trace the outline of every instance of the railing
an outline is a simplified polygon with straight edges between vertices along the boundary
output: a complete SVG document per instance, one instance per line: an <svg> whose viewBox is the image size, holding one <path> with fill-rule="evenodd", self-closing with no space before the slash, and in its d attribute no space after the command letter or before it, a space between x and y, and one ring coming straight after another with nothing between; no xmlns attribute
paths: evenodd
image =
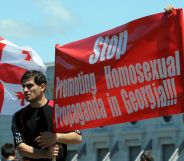
<svg viewBox="0 0 184 161"><path fill-rule="evenodd" d="M170 158L169 161L176 161L181 157L183 157L182 154L184 150L184 140L183 140L180 145L178 149L177 147L176 149Z"/></svg>
<svg viewBox="0 0 184 161"><path fill-rule="evenodd" d="M75 154L71 161L78 161L78 154Z"/></svg>
<svg viewBox="0 0 184 161"><path fill-rule="evenodd" d="M179 152L178 154L179 149L177 148L172 155L169 160L170 161L177 161L179 157Z"/></svg>
<svg viewBox="0 0 184 161"><path fill-rule="evenodd" d="M110 161L110 152L108 152L102 161Z"/></svg>
<svg viewBox="0 0 184 161"><path fill-rule="evenodd" d="M140 158L141 156L144 151L143 149L139 154L135 160L136 161L140 161Z"/></svg>
<svg viewBox="0 0 184 161"><path fill-rule="evenodd" d="M141 151L135 160L136 161L140 161L140 158L144 151L152 149L152 139L150 139L148 143L145 147L143 151L142 149Z"/></svg>

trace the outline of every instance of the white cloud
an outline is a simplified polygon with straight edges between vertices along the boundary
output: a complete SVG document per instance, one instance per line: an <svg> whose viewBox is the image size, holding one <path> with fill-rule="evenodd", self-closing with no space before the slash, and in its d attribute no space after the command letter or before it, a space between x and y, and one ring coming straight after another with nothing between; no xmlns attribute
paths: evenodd
<svg viewBox="0 0 184 161"><path fill-rule="evenodd" d="M18 38L20 38L35 37L37 34L38 36L39 31L34 27L27 23L22 22L15 20L9 19L5 19L7 20L0 20L0 31L3 35L1 36L7 37L5 36L10 36Z"/></svg>
<svg viewBox="0 0 184 161"><path fill-rule="evenodd" d="M61 2L62 1L56 0L51 0L53 1L47 0L34 0L36 5L37 4L38 4L41 10L46 14L48 15L46 16L50 16L46 18L49 18L57 20L64 21L66 24L66 22L70 22L74 20L74 17L71 12L64 7Z"/></svg>
<svg viewBox="0 0 184 161"><path fill-rule="evenodd" d="M40 24L35 24L35 22L30 22L20 21L12 19L8 19L0 20L0 32L6 39L6 36L11 36L18 39L23 38L37 38L40 36L45 37L49 37L55 35L62 34L60 33L67 35L67 34L75 25L77 21L76 22L76 17L68 10L64 7L60 0L33 0L34 4L39 7L39 10L41 14L41 19L43 20L38 23Z"/></svg>
<svg viewBox="0 0 184 161"><path fill-rule="evenodd" d="M34 0L35 4L36 4L39 6L40 10L42 13L45 21L45 25L47 29L47 31L53 34L60 33L66 33L77 24L77 22L76 18L72 12L65 8L63 4L62 4L60 0L38 0Z"/></svg>

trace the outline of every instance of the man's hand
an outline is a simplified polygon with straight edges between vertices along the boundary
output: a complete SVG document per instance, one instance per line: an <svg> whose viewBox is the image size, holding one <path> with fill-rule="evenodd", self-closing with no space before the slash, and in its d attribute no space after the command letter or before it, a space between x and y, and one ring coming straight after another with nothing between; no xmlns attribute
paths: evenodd
<svg viewBox="0 0 184 161"><path fill-rule="evenodd" d="M36 138L35 139L35 140L41 148L45 148L49 147L53 145L57 142L57 139L56 134L48 131L46 132L42 132L39 134L41 135Z"/></svg>
<svg viewBox="0 0 184 161"><path fill-rule="evenodd" d="M57 155L58 157L59 150L59 146L57 145L52 145L52 146L48 148L47 153L47 157L50 159L54 159Z"/></svg>
<svg viewBox="0 0 184 161"><path fill-rule="evenodd" d="M169 4L165 9L164 7L165 12L170 13L175 9L174 6L173 6Z"/></svg>
<svg viewBox="0 0 184 161"><path fill-rule="evenodd" d="M27 143L21 143L17 145L17 149L23 157L25 157L35 159L52 159L56 156L57 156L59 152L59 148L58 145L53 145L47 149L41 149L35 148L26 144Z"/></svg>

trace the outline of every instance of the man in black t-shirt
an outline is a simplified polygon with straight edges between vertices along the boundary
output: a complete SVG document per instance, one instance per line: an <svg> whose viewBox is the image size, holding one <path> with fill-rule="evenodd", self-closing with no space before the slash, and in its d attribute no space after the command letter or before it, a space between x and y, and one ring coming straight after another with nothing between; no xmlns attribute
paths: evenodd
<svg viewBox="0 0 184 161"><path fill-rule="evenodd" d="M23 76L21 80L25 97L26 100L30 102L30 104L24 108L15 113L12 120L12 130L15 144L17 148L20 153L24 157L26 161L50 161L56 157L56 161L66 161L67 149L67 144L77 144L82 141L82 137L80 131L78 130L72 132L64 133L53 133L52 114L52 102L47 99L44 94L46 87L47 82L45 77L43 73L35 70L31 70L26 72Z"/></svg>

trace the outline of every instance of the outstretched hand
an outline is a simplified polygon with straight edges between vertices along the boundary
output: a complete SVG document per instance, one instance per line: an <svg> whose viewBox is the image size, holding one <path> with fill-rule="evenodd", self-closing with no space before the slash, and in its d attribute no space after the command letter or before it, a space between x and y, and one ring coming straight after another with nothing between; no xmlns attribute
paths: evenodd
<svg viewBox="0 0 184 161"><path fill-rule="evenodd" d="M42 132L39 134L41 135L36 138L35 139L35 140L41 148L45 148L49 147L53 145L57 142L56 134L48 131L44 132Z"/></svg>

